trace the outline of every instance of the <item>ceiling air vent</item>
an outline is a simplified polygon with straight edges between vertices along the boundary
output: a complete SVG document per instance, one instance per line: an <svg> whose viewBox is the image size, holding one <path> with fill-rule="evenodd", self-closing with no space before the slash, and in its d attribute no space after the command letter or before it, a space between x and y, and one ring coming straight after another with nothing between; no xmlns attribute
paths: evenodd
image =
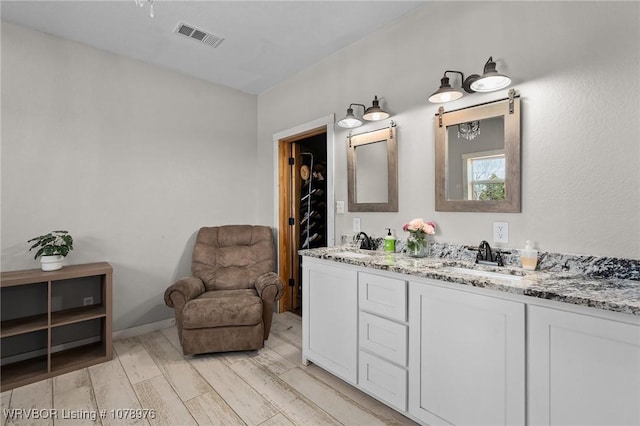
<svg viewBox="0 0 640 426"><path fill-rule="evenodd" d="M216 49L224 39L223 37L217 36L197 28L191 25L179 22L174 32L185 36L205 44Z"/></svg>

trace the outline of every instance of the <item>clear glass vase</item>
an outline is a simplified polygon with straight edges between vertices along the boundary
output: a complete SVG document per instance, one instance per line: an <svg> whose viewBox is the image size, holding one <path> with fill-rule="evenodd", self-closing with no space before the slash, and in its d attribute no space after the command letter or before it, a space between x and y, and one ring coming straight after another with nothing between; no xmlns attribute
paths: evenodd
<svg viewBox="0 0 640 426"><path fill-rule="evenodd" d="M414 257L424 257L428 255L428 241L425 233L410 232L406 245L406 252L409 256Z"/></svg>

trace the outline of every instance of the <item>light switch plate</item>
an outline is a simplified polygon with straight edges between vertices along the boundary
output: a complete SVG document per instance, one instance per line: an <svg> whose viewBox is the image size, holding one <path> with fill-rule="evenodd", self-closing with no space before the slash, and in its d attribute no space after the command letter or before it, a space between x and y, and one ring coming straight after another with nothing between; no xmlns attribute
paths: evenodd
<svg viewBox="0 0 640 426"><path fill-rule="evenodd" d="M344 212L344 201L336 201L336 213L339 214L343 214Z"/></svg>
<svg viewBox="0 0 640 426"><path fill-rule="evenodd" d="M509 243L509 231L508 222L493 222L493 243Z"/></svg>

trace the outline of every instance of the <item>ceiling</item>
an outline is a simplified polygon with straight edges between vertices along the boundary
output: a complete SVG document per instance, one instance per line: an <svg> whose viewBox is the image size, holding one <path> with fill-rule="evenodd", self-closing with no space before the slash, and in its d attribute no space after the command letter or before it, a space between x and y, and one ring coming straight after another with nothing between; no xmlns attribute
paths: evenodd
<svg viewBox="0 0 640 426"><path fill-rule="evenodd" d="M12 22L77 42L187 74L202 79L253 94L258 94L276 85L302 70L423 5L426 1L306 1L172 1L154 0L154 18L150 17L150 3L137 7L134 0L109 1L1 1L0 5L1 20ZM174 32L180 21L225 39L215 48Z"/></svg>

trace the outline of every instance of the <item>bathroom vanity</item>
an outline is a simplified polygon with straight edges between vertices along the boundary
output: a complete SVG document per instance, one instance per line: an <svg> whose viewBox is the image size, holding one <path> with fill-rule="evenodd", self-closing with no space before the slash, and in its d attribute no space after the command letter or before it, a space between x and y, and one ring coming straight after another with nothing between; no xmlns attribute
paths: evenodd
<svg viewBox="0 0 640 426"><path fill-rule="evenodd" d="M414 420L430 425L488 424L494 425L581 424L627 425L640 423L640 282L616 279L595 279L568 273L529 272L516 268L486 268L438 258L413 259L404 255L379 252L360 252L337 247L303 251L303 364L311 361Z"/></svg>

